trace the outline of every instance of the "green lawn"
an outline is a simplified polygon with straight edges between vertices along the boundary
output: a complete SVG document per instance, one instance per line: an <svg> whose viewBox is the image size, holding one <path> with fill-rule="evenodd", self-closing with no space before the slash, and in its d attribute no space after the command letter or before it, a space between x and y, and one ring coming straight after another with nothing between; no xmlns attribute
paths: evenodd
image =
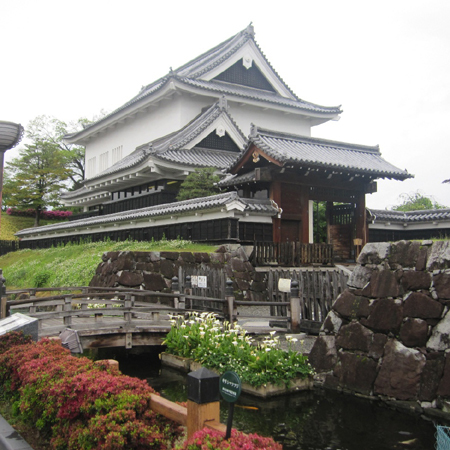
<svg viewBox="0 0 450 450"><path fill-rule="evenodd" d="M13 235L18 231L26 228L30 228L34 226L34 218L30 217L26 217L12 216L2 212L0 222L0 240L16 240L18 239ZM41 220L39 225L46 225L61 222L56 220Z"/></svg>
<svg viewBox="0 0 450 450"><path fill-rule="evenodd" d="M175 240L173 241L141 242L132 241L114 242L96 242L45 249L33 250L23 250L12 252L0 257L0 263L6 282L7 289L30 287L51 287L74 286L84 286L89 284L101 259L102 254L107 251L178 251L215 252L216 246L194 244L188 241Z"/></svg>

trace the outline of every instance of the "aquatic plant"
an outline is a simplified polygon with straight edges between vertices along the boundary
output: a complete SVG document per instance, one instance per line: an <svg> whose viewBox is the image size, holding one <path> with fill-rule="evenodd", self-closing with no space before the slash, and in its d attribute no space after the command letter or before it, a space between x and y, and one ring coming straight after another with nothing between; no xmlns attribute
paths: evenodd
<svg viewBox="0 0 450 450"><path fill-rule="evenodd" d="M186 320L183 316L171 316L172 327L164 342L167 347L166 351L174 355L191 358L209 369L215 369L221 372L232 370L238 374L243 382L247 382L255 388L269 383L289 386L290 381L296 378L304 378L314 373L308 361L307 357L293 350L291 345L295 338L287 336L287 340L289 344L287 351L280 348L279 341L274 330L264 341L258 342L248 335L242 327L228 322L221 323L213 313L198 313L192 312Z"/></svg>

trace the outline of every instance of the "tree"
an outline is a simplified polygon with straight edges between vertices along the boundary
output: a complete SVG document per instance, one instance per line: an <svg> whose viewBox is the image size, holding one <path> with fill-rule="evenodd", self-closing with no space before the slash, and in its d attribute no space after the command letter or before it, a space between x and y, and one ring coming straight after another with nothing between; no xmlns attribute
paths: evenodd
<svg viewBox="0 0 450 450"><path fill-rule="evenodd" d="M74 132L92 122L85 118L81 118L74 122L67 123L53 117L42 115L37 117L29 123L26 133L27 137L35 144L46 142L55 146L61 151L61 155L66 159L67 166L70 170L69 177L72 183L71 188L73 190L80 188L85 176L85 152L84 147L77 145L71 145L66 143L63 139L64 135Z"/></svg>
<svg viewBox="0 0 450 450"><path fill-rule="evenodd" d="M99 120L107 114L103 109L97 116L94 116L92 120L85 118L80 118L76 121L72 121L67 123L53 117L45 115L38 116L28 124L26 131L27 138L37 145L42 142L46 142L58 147L66 161L67 166L70 170L71 190L75 190L82 187L85 176L85 150L83 146L69 144L64 141L64 136L77 131L98 120Z"/></svg>
<svg viewBox="0 0 450 450"><path fill-rule="evenodd" d="M35 210L35 226L39 226L40 214L43 209L49 206L54 207L59 205L58 199L61 190L66 187L65 183L71 174L71 170L67 165L67 161L58 144L47 141L39 141L34 144L27 144L24 149L19 150L19 156L7 163L5 170L7 174L4 184L4 191L8 206L24 209L30 208Z"/></svg>
<svg viewBox="0 0 450 450"><path fill-rule="evenodd" d="M219 176L215 174L216 169L212 167L204 168L197 169L186 177L186 178L181 185L177 198L178 201L208 196L217 194L220 191L216 184L220 180Z"/></svg>
<svg viewBox="0 0 450 450"><path fill-rule="evenodd" d="M400 195L399 198L402 202L401 204L393 207L392 209L398 211L409 211L422 210L441 209L448 208L444 205L442 205L437 202L431 197L422 194L418 191L408 194L405 193Z"/></svg>

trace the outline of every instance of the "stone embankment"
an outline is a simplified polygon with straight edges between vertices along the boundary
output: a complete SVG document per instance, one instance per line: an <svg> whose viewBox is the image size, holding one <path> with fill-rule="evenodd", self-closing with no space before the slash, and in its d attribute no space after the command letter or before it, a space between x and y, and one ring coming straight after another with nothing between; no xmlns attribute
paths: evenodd
<svg viewBox="0 0 450 450"><path fill-rule="evenodd" d="M310 361L317 372L316 380L326 387L399 402L409 402L409 407L421 411L427 409L439 416L439 410L450 411L450 241L429 241L419 242L401 241L394 243L367 244L358 258L357 265L348 282L348 288L336 300L322 327L321 332L310 353Z"/></svg>
<svg viewBox="0 0 450 450"><path fill-rule="evenodd" d="M91 281L89 286L108 287L117 287L134 288L154 291L171 292L172 278L179 275L179 268L200 270L209 269L223 269L229 278L233 280L233 288L236 299L240 299L259 301L267 300L265 277L264 273L256 272L242 247L234 249L228 246L222 246L214 253L170 252L105 252L102 257L102 261L98 266L95 275Z"/></svg>

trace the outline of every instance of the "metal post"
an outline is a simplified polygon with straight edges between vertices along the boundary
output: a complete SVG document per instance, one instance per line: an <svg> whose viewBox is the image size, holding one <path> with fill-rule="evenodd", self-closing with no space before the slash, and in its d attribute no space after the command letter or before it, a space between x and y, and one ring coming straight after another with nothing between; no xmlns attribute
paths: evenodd
<svg viewBox="0 0 450 450"><path fill-rule="evenodd" d="M300 333L300 315L301 309L299 293L299 282L295 280L291 282L290 305L290 314L291 318L290 325L290 331L294 333Z"/></svg>

